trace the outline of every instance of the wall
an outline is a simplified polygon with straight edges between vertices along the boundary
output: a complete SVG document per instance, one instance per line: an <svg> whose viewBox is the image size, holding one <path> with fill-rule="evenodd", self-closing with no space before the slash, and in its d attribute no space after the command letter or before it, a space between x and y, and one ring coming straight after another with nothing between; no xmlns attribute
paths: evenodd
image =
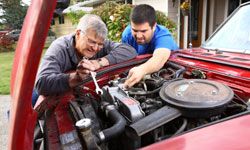
<svg viewBox="0 0 250 150"><path fill-rule="evenodd" d="M64 24L59 24L59 18L57 17L53 18L55 19L55 25L53 25L52 24L51 29L56 35L56 37L58 37L69 34L75 32L76 26L77 25L73 25L70 20L68 16L64 15Z"/></svg>
<svg viewBox="0 0 250 150"><path fill-rule="evenodd" d="M147 4L152 6L157 10L161 11L167 15L168 15L168 0L133 0L132 3L134 5L143 4Z"/></svg>
<svg viewBox="0 0 250 150"><path fill-rule="evenodd" d="M173 0L168 0L168 17L172 20L178 25L178 19L179 15L178 13L178 9L179 5L178 7L179 3L178 0L175 0L175 2L171 1Z"/></svg>
<svg viewBox="0 0 250 150"><path fill-rule="evenodd" d="M173 3L173 0L168 0L168 17L173 21L176 23L177 29L175 33L173 33L174 38L178 46L179 46L180 38L179 34L180 30L180 22L179 15L180 17L179 10L179 0L175 0Z"/></svg>

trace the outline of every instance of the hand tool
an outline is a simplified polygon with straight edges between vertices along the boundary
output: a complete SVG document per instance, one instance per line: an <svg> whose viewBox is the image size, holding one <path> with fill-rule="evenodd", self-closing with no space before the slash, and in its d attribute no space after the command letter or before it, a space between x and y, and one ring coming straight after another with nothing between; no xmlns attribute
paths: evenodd
<svg viewBox="0 0 250 150"><path fill-rule="evenodd" d="M90 73L93 80L96 88L95 91L96 93L102 95L103 94L103 90L101 89L100 88L96 80L96 72L91 71Z"/></svg>

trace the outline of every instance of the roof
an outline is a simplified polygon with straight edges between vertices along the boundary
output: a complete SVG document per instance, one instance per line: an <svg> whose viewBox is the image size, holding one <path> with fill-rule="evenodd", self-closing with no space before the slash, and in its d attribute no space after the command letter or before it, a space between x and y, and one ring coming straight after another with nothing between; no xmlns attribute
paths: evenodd
<svg viewBox="0 0 250 150"><path fill-rule="evenodd" d="M69 8L64 9L62 13L65 14L72 12L80 11L89 12L93 10L93 7L83 7L82 5L76 4L74 5L67 7Z"/></svg>
<svg viewBox="0 0 250 150"><path fill-rule="evenodd" d="M64 9L62 13L65 14L70 12L81 11L89 12L93 10L93 7L101 4L105 2L105 0L90 0L88 1L80 2L74 5L69 6L68 8Z"/></svg>

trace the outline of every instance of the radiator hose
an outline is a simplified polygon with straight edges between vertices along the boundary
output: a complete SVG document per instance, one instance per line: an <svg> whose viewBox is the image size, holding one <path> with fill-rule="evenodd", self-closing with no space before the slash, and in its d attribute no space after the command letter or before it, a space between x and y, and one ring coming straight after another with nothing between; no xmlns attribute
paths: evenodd
<svg viewBox="0 0 250 150"><path fill-rule="evenodd" d="M99 136L100 142L104 142L109 140L115 137L116 136L120 135L125 129L126 121L122 115L116 110L114 105L106 105L104 109L105 111L106 116L111 120L114 125L109 128L106 129L100 132L99 131Z"/></svg>

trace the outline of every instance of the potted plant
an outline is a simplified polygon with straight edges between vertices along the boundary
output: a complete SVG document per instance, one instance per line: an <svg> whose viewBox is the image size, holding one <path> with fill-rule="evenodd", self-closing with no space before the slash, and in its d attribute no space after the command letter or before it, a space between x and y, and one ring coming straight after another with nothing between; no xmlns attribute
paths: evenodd
<svg viewBox="0 0 250 150"><path fill-rule="evenodd" d="M183 16L188 16L189 14L189 12L191 8L190 2L189 1L185 1L181 3L180 8Z"/></svg>

